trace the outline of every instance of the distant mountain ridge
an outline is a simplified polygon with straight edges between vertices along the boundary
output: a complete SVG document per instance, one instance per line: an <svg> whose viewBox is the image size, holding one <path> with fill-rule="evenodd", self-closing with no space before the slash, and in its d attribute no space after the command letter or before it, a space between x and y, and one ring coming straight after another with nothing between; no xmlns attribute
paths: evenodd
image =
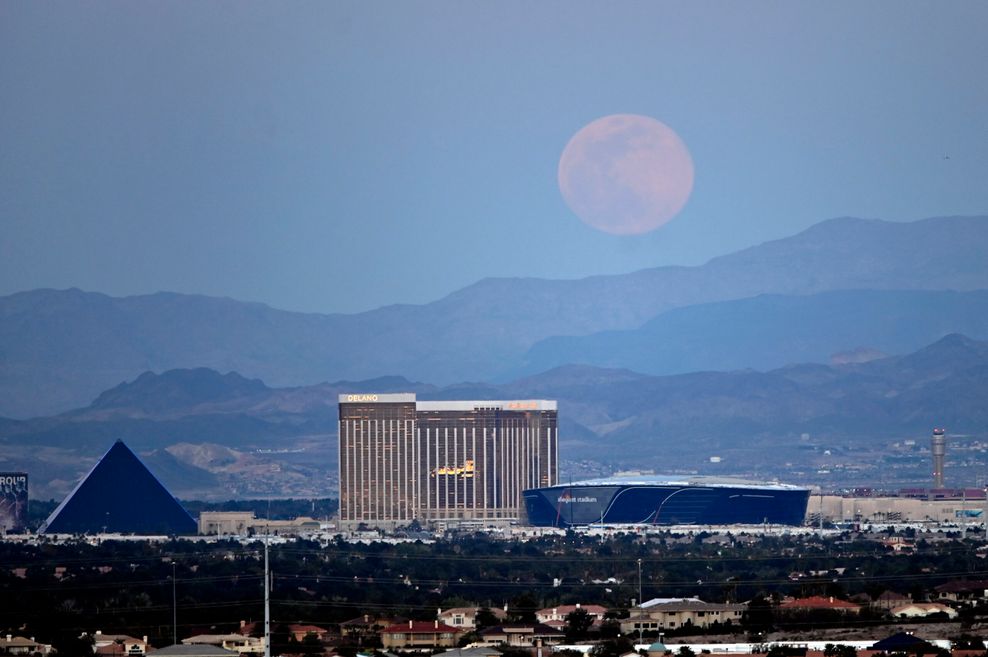
<svg viewBox="0 0 988 657"><path fill-rule="evenodd" d="M947 425L954 432L983 437L988 429L988 408L982 403L988 393L988 343L953 334L910 354L845 365L797 364L769 371L698 372L668 376L630 376L626 371L567 366L568 377L552 371L514 383L510 389L520 396L540 397L555 391L569 419L591 431L592 439L570 447L569 459L604 454L624 454L648 467L661 467L663 455L674 455L678 467L699 467L705 456L746 449L758 455L750 468L760 462L777 464L791 458L794 439L804 434L825 437L833 443L866 446L891 436L925 435L930 427ZM617 378L610 384L587 377L587 372L611 372ZM588 380L576 385L566 385L566 377Z"/></svg>
<svg viewBox="0 0 988 657"><path fill-rule="evenodd" d="M625 370L569 365L504 384L463 383L442 388L395 378L279 389L229 373L224 375L204 368L141 375L87 406L61 415L0 424L0 444L10 466L31 472L33 491L65 491L114 440L121 439L162 467L165 483L179 493L203 497L268 494L275 496L333 495L337 451L337 394L356 391L416 392L420 399L556 399L560 410L560 457L565 465L587 460L619 468L690 469L702 468L709 455L723 455L733 466L774 476L814 461L800 437L805 434L836 449L874 449L890 438L926 434L932 426L948 425L952 433L988 437L988 342L953 334L912 353L845 365L798 364L769 371L700 372L670 376L649 376Z"/></svg>
<svg viewBox="0 0 988 657"><path fill-rule="evenodd" d="M200 405L254 397L269 392L270 388L258 379L249 380L234 372L223 375L207 368L197 368L188 370L170 370L159 375L149 372L142 373L134 382L121 384L100 394L89 408L94 410L115 409L124 409L149 413L185 408L190 404Z"/></svg>
<svg viewBox="0 0 988 657"><path fill-rule="evenodd" d="M744 299L680 307L661 313L637 329L603 332L585 336L551 337L536 343L526 355L522 373L535 373L564 364L579 363L602 367L625 368L648 374L676 374L702 370L771 369L793 363L826 362L842 351L869 349L887 354L908 352L954 332L978 339L988 339L988 289L967 292L914 290L839 290L799 296L765 295Z"/></svg>
<svg viewBox="0 0 988 657"><path fill-rule="evenodd" d="M9 465L31 473L32 497L64 494L108 446L118 439L140 453L147 464L175 494L196 498L281 495L324 496L330 493L336 449L337 395L344 392L375 391L408 391L429 394L435 387L394 377L292 388L272 388L233 372L222 374L206 367L144 373L99 395L92 404L54 416L0 422L0 451ZM286 453L284 465L261 453Z"/></svg>
<svg viewBox="0 0 988 657"><path fill-rule="evenodd" d="M678 307L770 294L803 295L842 289L903 290L988 290L988 217L950 217L903 223L844 218L822 222L799 234L714 259L698 267L660 267L627 274L561 281L530 279L487 279L422 306L396 305L354 315L320 315L279 311L261 304L170 293L121 298L78 291L37 290L0 298L0 416L21 417L43 415L85 405L106 389L147 371L202 367L235 372L279 387L342 379L359 380L392 374L435 383L507 380L520 370L526 353L538 342L555 336L582 336L602 331L635 329L660 313ZM869 345L843 344L846 350Z"/></svg>

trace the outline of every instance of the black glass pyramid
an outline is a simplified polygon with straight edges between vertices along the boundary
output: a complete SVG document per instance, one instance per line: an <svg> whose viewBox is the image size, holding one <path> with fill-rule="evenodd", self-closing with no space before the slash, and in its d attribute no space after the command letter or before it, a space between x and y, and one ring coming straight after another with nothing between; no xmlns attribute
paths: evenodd
<svg viewBox="0 0 988 657"><path fill-rule="evenodd" d="M118 440L103 456L86 476L55 510L40 529L41 533L62 534L93 533L107 532L162 535L187 535L197 533L197 523L127 446Z"/></svg>

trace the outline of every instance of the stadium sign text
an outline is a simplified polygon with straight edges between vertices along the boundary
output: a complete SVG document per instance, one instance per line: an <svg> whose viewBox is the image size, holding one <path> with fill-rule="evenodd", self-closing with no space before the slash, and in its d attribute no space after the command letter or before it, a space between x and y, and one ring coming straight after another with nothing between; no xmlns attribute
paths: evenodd
<svg viewBox="0 0 988 657"><path fill-rule="evenodd" d="M580 497L560 496L557 500L558 503L595 503L598 501L596 497L592 497L588 496Z"/></svg>

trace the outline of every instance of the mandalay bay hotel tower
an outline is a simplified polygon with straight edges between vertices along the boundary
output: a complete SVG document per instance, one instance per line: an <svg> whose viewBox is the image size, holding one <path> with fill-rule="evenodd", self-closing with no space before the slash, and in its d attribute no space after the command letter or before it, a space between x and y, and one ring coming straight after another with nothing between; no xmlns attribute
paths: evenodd
<svg viewBox="0 0 988 657"><path fill-rule="evenodd" d="M414 393L339 395L340 525L351 528L363 523L372 527L392 528L413 522L503 522L518 519L524 508L522 490L556 485L558 468L556 401L538 400L514 401L417 401Z"/></svg>

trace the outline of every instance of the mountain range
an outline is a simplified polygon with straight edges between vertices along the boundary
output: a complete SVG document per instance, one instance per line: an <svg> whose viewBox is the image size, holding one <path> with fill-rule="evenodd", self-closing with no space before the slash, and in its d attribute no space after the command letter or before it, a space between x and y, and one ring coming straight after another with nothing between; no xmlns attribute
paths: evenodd
<svg viewBox="0 0 988 657"><path fill-rule="evenodd" d="M796 235L739 251L694 267L664 267L577 280L486 279L427 305L396 305L354 315L296 313L224 298L166 293L120 298L77 290L33 290L0 298L0 469L30 472L33 496L63 496L112 442L122 438L177 493L186 497L333 496L336 489L337 394L352 392L414 392L422 399L558 399L563 477L581 477L627 469L733 474L814 483L834 472L847 485L880 477L916 484L927 474L920 446L932 426L946 424L962 442L953 466L983 473L982 441L988 428L988 217L945 217L905 223L846 218L825 221Z"/></svg>
<svg viewBox="0 0 988 657"><path fill-rule="evenodd" d="M650 374L670 374L705 370L768 369L795 363L826 362L843 359L860 360L907 352L955 331L976 338L988 338L988 289L967 292L912 290L841 290L801 296L765 295L738 300L686 306L661 313L637 329L601 332L585 336L552 337L538 342L526 353L524 371L535 373L565 364L582 363L605 367L623 367Z"/></svg>
<svg viewBox="0 0 988 657"><path fill-rule="evenodd" d="M630 368L654 375L733 367L767 369L794 362L827 362L835 353L852 360L908 351L954 331L987 338L984 292L988 285L988 217L944 217L906 223L847 218L827 220L791 237L755 246L693 267L659 267L626 274L561 281L533 279L486 279L427 305L395 305L353 315L296 313L229 299L167 293L121 298L76 290L37 290L0 297L0 415L15 418L43 416L85 406L103 391L144 372L203 367L235 372L281 387L394 375L444 386L460 381L504 382L548 368L575 363Z"/></svg>
<svg viewBox="0 0 988 657"><path fill-rule="evenodd" d="M557 399L560 411L560 450L564 477L584 475L586 462L606 470L644 468L668 471L722 471L768 478L793 478L843 454L855 453L849 460L881 468L876 456L892 441L924 438L931 427L946 424L954 435L983 435L988 424L988 343L953 333L912 353L851 363L792 365L764 372L746 370L651 376L624 370L571 365L503 384L461 384L439 387L395 377L290 388L272 388L260 381L204 368L146 373L104 392L89 406L53 416L0 423L0 444L5 459L2 468L29 471L34 495L63 495L115 439L124 439L179 496L204 498L269 495L323 496L335 494L337 395L347 392L415 392L420 399Z"/></svg>

